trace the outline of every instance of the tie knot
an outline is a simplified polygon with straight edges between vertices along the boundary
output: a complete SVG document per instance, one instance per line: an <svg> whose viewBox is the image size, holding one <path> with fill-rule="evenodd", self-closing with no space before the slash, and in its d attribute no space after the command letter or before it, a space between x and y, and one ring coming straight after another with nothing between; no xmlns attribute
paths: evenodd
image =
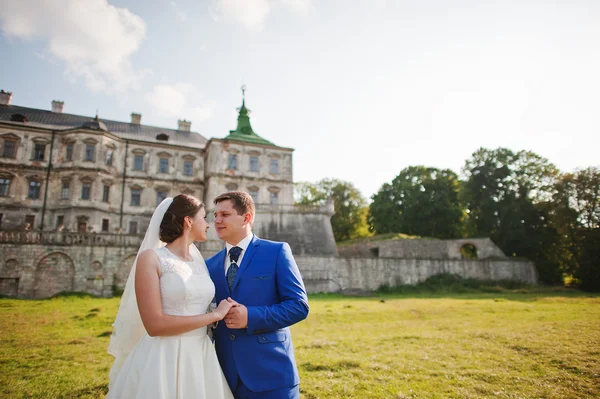
<svg viewBox="0 0 600 399"><path fill-rule="evenodd" d="M242 248L235 246L237 247L232 247L229 251L229 255L230 261L237 264L237 262L239 258L242 251Z"/></svg>

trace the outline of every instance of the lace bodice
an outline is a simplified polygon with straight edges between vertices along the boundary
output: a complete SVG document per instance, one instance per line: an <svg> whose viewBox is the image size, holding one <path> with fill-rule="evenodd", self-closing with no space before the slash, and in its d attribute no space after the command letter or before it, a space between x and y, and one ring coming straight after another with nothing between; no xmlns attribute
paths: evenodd
<svg viewBox="0 0 600 399"><path fill-rule="evenodd" d="M206 313L215 294L215 288L210 276L204 260L201 258L188 262L181 259L172 253L165 247L155 250L158 256L160 263L160 287L163 310L164 313L174 315L194 315Z"/></svg>

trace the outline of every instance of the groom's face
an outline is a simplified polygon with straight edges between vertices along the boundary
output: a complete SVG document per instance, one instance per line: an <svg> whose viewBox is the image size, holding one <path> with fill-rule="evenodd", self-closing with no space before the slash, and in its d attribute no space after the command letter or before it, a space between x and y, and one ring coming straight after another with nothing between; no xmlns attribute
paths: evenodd
<svg viewBox="0 0 600 399"><path fill-rule="evenodd" d="M248 233L248 218L243 215L238 214L237 210L233 206L233 202L230 200L225 200L216 204L214 213L215 219L214 221L215 229L219 238L233 245L238 244Z"/></svg>

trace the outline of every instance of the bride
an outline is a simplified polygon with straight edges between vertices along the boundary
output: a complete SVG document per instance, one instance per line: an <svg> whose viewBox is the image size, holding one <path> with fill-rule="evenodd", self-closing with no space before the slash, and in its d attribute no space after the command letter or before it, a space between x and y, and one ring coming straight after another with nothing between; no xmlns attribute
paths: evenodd
<svg viewBox="0 0 600 399"><path fill-rule="evenodd" d="M162 201L155 211L129 276L116 318L108 350L116 358L108 376L110 381L107 398L182 399L193 398L216 399L233 397L222 372L212 343L207 334L207 327L223 318L234 304L231 299L223 300L213 312L209 310L215 291L203 258L193 242L206 240L206 233L210 224L205 220L206 210L202 202L190 195L179 195Z"/></svg>

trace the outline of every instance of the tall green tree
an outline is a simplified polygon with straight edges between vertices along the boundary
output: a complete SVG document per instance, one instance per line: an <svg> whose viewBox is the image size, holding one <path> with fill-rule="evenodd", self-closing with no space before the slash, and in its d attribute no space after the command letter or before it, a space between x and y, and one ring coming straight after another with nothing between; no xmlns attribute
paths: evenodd
<svg viewBox="0 0 600 399"><path fill-rule="evenodd" d="M564 250L564 269L569 275L573 276L581 287L587 290L600 291L600 169L593 167L576 171L576 172L563 174L557 182L552 204L552 220L561 234Z"/></svg>
<svg viewBox="0 0 600 399"><path fill-rule="evenodd" d="M459 183L457 174L448 169L440 169L421 166L410 166L401 171L391 184L385 183L378 192L372 197L373 201L370 206L369 222L372 229L378 234L396 232L414 235L442 238L454 238L461 237L463 233L462 224L464 213L459 202Z"/></svg>
<svg viewBox="0 0 600 399"><path fill-rule="evenodd" d="M515 152L505 148L491 149L479 148L466 162L463 171L465 178L461 192L461 199L466 208L468 215L466 226L469 236L489 236L507 255L525 257L535 262L541 280L550 283L561 283L560 260L558 256L560 250L559 233L549 220L548 202L552 197L558 171L555 166L546 159L530 151Z"/></svg>
<svg viewBox="0 0 600 399"><path fill-rule="evenodd" d="M336 179L324 179L316 183L302 182L296 184L295 191L296 203L304 205L323 205L329 200L333 200L335 212L331 219L334 236L337 242L343 241L364 236L369 234L366 224L365 209L367 204L365 199L357 188L352 183Z"/></svg>

